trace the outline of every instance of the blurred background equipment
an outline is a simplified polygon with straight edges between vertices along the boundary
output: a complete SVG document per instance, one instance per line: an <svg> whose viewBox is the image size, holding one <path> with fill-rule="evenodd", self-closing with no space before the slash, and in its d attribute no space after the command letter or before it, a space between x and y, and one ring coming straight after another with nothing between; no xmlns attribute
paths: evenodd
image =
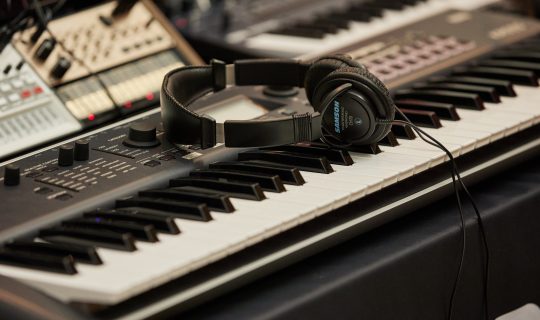
<svg viewBox="0 0 540 320"><path fill-rule="evenodd" d="M294 57L303 56L315 57L330 52L335 52L351 44L439 13L451 8L464 9L473 9L500 2L501 0L375 0L344 0L332 1L316 0L267 1L261 0L202 1L188 0L161 0L157 2L175 25L197 50L205 60L217 58L227 61L243 58L256 57Z"/></svg>
<svg viewBox="0 0 540 320"><path fill-rule="evenodd" d="M108 2L96 5L96 1L85 3L83 9L78 1L27 2L21 1L1 2L8 8L2 19L11 19L2 30L3 40L7 47L2 56L2 92L0 122L5 130L0 138L10 142L0 151L0 158L66 135L119 119L129 114L159 106L159 90L163 76L169 70L182 65L202 62L198 56L177 33L151 1L124 1ZM53 113L41 114L45 109Z"/></svg>

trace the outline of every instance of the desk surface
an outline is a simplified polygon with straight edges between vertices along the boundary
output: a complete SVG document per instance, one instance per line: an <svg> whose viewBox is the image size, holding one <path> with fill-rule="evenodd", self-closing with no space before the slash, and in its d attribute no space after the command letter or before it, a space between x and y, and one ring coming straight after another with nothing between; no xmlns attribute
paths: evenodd
<svg viewBox="0 0 540 320"><path fill-rule="evenodd" d="M456 275L461 247L459 217L453 196L308 259L185 313L186 318L223 319L318 319L323 318L360 319L444 319L447 311L452 285ZM489 306L490 319L530 302L540 304L540 202L540 158L470 188L480 208L484 221L490 249ZM482 319L482 258L481 241L473 211L467 205L467 248L463 274L458 288L455 319Z"/></svg>

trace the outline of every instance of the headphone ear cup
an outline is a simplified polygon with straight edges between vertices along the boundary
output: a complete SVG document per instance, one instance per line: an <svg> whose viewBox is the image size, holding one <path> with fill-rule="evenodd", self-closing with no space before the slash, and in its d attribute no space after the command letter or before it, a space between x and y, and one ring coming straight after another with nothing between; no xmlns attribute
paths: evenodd
<svg viewBox="0 0 540 320"><path fill-rule="evenodd" d="M388 90L385 85L365 68L343 67L329 74L319 81L318 86L313 89L312 98L312 104L315 110L322 113L323 112L321 104L332 90L345 83L351 83L354 87L350 90L354 90L362 94L366 90L371 90L376 96L378 101L371 101L372 104L377 104L373 106L373 113L377 115L379 119L389 122L394 119L395 113L394 104L391 98ZM378 142L387 135L391 128L391 123L386 123L376 122L371 124L373 133L370 137L359 142L361 144L369 144ZM380 114L384 112L384 117Z"/></svg>
<svg viewBox="0 0 540 320"><path fill-rule="evenodd" d="M304 85L307 97L310 103L313 105L313 95L315 90L322 80L331 73L343 68L347 67L351 67L356 68L365 69L365 67L359 63L355 61L344 56L336 55L332 55L330 56L325 56L315 60L307 71L305 76Z"/></svg>

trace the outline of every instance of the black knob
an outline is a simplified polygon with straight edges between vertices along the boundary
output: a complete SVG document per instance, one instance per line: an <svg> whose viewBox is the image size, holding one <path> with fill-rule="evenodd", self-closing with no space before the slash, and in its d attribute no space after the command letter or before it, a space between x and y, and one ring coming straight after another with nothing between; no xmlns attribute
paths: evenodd
<svg viewBox="0 0 540 320"><path fill-rule="evenodd" d="M20 181L20 167L14 164L9 164L4 167L4 185L9 186L14 186L19 185Z"/></svg>
<svg viewBox="0 0 540 320"><path fill-rule="evenodd" d="M56 79L61 79L71 66L71 61L64 57L60 57L54 66L51 71L51 76L55 78Z"/></svg>
<svg viewBox="0 0 540 320"><path fill-rule="evenodd" d="M54 49L56 44L55 40L51 38L47 38L49 39L46 39L40 44L35 53L35 58L41 61L45 61L49 56Z"/></svg>
<svg viewBox="0 0 540 320"><path fill-rule="evenodd" d="M123 144L129 147L142 148L150 148L156 146L160 144L156 137L156 128L153 124L146 122L138 122L131 125L129 129L128 139L127 137L123 142Z"/></svg>
<svg viewBox="0 0 540 320"><path fill-rule="evenodd" d="M85 161L89 159L89 141L87 140L78 140L75 142L74 159L77 161Z"/></svg>
<svg viewBox="0 0 540 320"><path fill-rule="evenodd" d="M58 160L58 165L61 166L70 166L73 164L74 158L74 149L72 145L63 145L59 147Z"/></svg>

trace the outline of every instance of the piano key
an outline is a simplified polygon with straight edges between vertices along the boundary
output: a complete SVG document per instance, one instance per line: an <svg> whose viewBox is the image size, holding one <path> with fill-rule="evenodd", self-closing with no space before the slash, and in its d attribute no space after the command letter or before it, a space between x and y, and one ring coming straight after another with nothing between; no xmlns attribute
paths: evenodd
<svg viewBox="0 0 540 320"><path fill-rule="evenodd" d="M377 154L381 152L381 151L377 143L372 143L374 144L364 145L354 145L347 147L348 150L360 153L373 154Z"/></svg>
<svg viewBox="0 0 540 320"><path fill-rule="evenodd" d="M492 87L496 90L499 95L503 96L516 97L511 81L505 80L478 77L464 76L451 76L444 78L437 78L430 80L435 83L439 82L448 83L453 83L468 84L486 86Z"/></svg>
<svg viewBox="0 0 540 320"><path fill-rule="evenodd" d="M456 121L460 119L457 110L453 104L434 102L418 100L410 99L406 99L404 100L396 100L395 103L399 108L414 109L427 111L431 111L436 113L440 119L443 119Z"/></svg>
<svg viewBox="0 0 540 320"><path fill-rule="evenodd" d="M316 30L321 31L327 34L332 34L337 33L339 28L333 25L323 24L316 24L312 22L299 22L301 23L296 23L294 26L299 28L312 29Z"/></svg>
<svg viewBox="0 0 540 320"><path fill-rule="evenodd" d="M395 136L393 132L390 131L378 144L381 145L393 147L395 147L399 145L399 143L396 136Z"/></svg>
<svg viewBox="0 0 540 320"><path fill-rule="evenodd" d="M468 108L478 110L483 110L484 108L483 103L479 95L470 93L464 93L445 90L421 90L404 89L396 91L395 98L396 100L408 99L424 100L444 103L450 103L461 108Z"/></svg>
<svg viewBox="0 0 540 320"><path fill-rule="evenodd" d="M246 172L258 172L276 175L278 175L285 184L301 185L305 182L300 173L299 168L288 168L284 167L270 166L259 163L252 161L246 161L240 162L219 162L208 165L210 169L225 169Z"/></svg>
<svg viewBox="0 0 540 320"><path fill-rule="evenodd" d="M232 181L249 182L258 183L264 191L281 192L285 191L285 188L281 180L278 175L273 175L261 173L246 173L230 171L219 169L198 169L190 172L190 177L207 178L220 180L225 179L228 181Z"/></svg>
<svg viewBox="0 0 540 320"><path fill-rule="evenodd" d="M308 28L306 28L294 27L290 26L269 31L270 34L284 35L291 36L295 36L309 38L320 39L324 38L325 34L327 33L323 32L325 31Z"/></svg>
<svg viewBox="0 0 540 320"><path fill-rule="evenodd" d="M416 138L416 134L414 132L410 127L405 124L399 123L393 123L392 126L391 130L394 135L399 138L405 139L412 140Z"/></svg>
<svg viewBox="0 0 540 320"><path fill-rule="evenodd" d="M151 224L144 224L128 221L118 221L108 220L98 217L88 217L84 218L75 218L61 222L63 226L84 228L100 230L106 230L121 233L131 233L135 239L143 241L154 242L158 241L156 230Z"/></svg>
<svg viewBox="0 0 540 320"><path fill-rule="evenodd" d="M418 157L412 157L404 154L388 153L384 152L378 155L356 154L352 154L358 164L363 166L385 168L396 170L404 171L406 174L399 178L398 181L408 177L410 171L411 176L426 170L430 167L430 160L420 161Z"/></svg>
<svg viewBox="0 0 540 320"><path fill-rule="evenodd" d="M246 151L238 154L238 160L242 161L251 160L259 160L279 164L292 166L304 171L307 171L323 173L332 173L332 168L329 161L324 157L312 157L306 155L272 151Z"/></svg>
<svg viewBox="0 0 540 320"><path fill-rule="evenodd" d="M68 255L62 256L55 256L39 254L33 252L15 251L3 248L0 251L0 264L4 264L21 267L41 270L71 275L73 275L77 273L72 257Z"/></svg>
<svg viewBox="0 0 540 320"><path fill-rule="evenodd" d="M174 217L201 221L208 221L212 219L209 209L206 204L189 202L177 201L169 199L133 196L122 199L116 200L116 208L133 207L140 207L152 209L169 212L176 216Z"/></svg>
<svg viewBox="0 0 540 320"><path fill-rule="evenodd" d="M317 17L317 18L311 22L314 24L325 25L333 26L339 29L348 29L349 27L349 23L351 23L347 20L339 19L339 18L324 16L325 15Z"/></svg>
<svg viewBox="0 0 540 320"><path fill-rule="evenodd" d="M178 178L170 180L170 187L184 187L190 187L190 190L201 190L216 191L219 193L223 193L231 197L242 198L244 199L261 201L266 198L259 184L255 183L230 182L207 179L183 178Z"/></svg>
<svg viewBox="0 0 540 320"><path fill-rule="evenodd" d="M182 188L170 188L168 189L160 189L148 190L139 192L139 196L150 198L158 198L171 199L176 201L200 203L205 203L210 210L229 213L235 210L231 202L229 197L223 194L215 193L204 193L181 189Z"/></svg>
<svg viewBox="0 0 540 320"><path fill-rule="evenodd" d="M373 17L367 12L351 11L347 11L345 12L334 12L329 14L328 17L339 19L341 19L351 21L363 22L367 22L371 21Z"/></svg>
<svg viewBox="0 0 540 320"><path fill-rule="evenodd" d="M481 60L478 64L481 66L493 67L504 68L516 69L521 70L526 70L533 71L538 77L540 74L540 62L535 63L535 62L516 61L512 60L494 59L490 59L486 60Z"/></svg>
<svg viewBox="0 0 540 320"><path fill-rule="evenodd" d="M328 145L320 143L320 144L315 143L305 144L300 143L295 145L288 145L266 148L263 150L272 150L288 152L292 153L299 154L311 155L319 157L325 157L332 164L350 165L354 162L352 160L346 151L334 148L329 148Z"/></svg>
<svg viewBox="0 0 540 320"><path fill-rule="evenodd" d="M58 257L71 256L76 262L97 265L101 265L102 262L94 247L65 244L60 244L29 241L16 241L5 244L5 247L13 251L17 251L31 253L49 255Z"/></svg>
<svg viewBox="0 0 540 320"><path fill-rule="evenodd" d="M406 109L400 108L401 112L413 123L418 126L434 128L438 128L442 127L439 119L436 113L432 111L427 111L410 109ZM406 120L398 113L396 113L396 119L401 120Z"/></svg>
<svg viewBox="0 0 540 320"><path fill-rule="evenodd" d="M536 63L540 63L540 52L534 52L530 50L512 49L508 49L506 50L502 50L498 52L495 52L492 56L493 59L511 60L518 61L526 61Z"/></svg>
<svg viewBox="0 0 540 320"><path fill-rule="evenodd" d="M135 251L136 248L133 236L128 233L120 233L103 230L62 226L50 227L52 228L43 229L39 231L39 238L52 243L58 243L88 246L94 246L126 251Z"/></svg>
<svg viewBox="0 0 540 320"><path fill-rule="evenodd" d="M414 88L419 89L428 89L445 90L461 92L472 93L478 94L484 101L489 102L500 102L500 97L495 88L486 86L482 86L466 84L447 83L441 82L434 82L436 83L421 84L415 85Z"/></svg>
<svg viewBox="0 0 540 320"><path fill-rule="evenodd" d="M534 87L538 86L538 78L533 71L522 70L501 68L493 67L489 67L473 66L475 67L463 68L458 68L453 72L455 75L474 76L486 77L490 78L506 80L510 81L515 84L519 84L523 85L534 86Z"/></svg>
<svg viewBox="0 0 540 320"><path fill-rule="evenodd" d="M87 212L83 214L83 217L92 218L100 218L105 220L120 221L131 221L140 222L145 224L149 224L153 225L158 232L170 234L179 234L180 232L179 228L175 223L173 218L153 215L142 213L132 212L128 210L121 209L119 210L113 210L101 211L97 210L92 212Z"/></svg>

